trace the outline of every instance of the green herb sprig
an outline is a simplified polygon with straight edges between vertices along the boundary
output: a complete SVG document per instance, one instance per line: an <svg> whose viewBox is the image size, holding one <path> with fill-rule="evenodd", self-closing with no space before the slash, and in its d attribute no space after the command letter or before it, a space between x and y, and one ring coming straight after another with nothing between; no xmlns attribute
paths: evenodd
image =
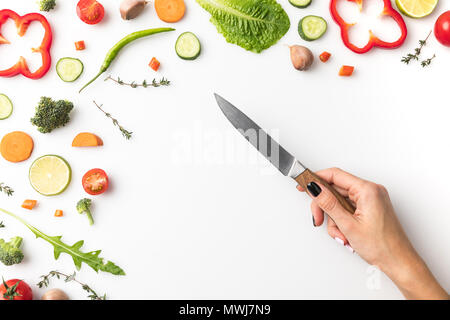
<svg viewBox="0 0 450 320"><path fill-rule="evenodd" d="M118 127L122 133L122 134L127 140L131 139L133 132L131 132L127 130L119 124L118 120L112 117L110 113L105 112L102 108L103 105L98 105L94 100L93 102L97 108L105 114L105 116L111 119L114 125Z"/></svg>
<svg viewBox="0 0 450 320"><path fill-rule="evenodd" d="M51 278L55 277L58 279L64 278L62 279L66 282L75 282L81 285L82 289L86 291L89 294L88 297L91 300L106 300L106 294L99 296L91 287L84 283L83 283L76 279L76 272L73 272L73 274L69 275L63 273L58 271L50 271L47 275L43 275L41 276L42 280L36 284L39 288L48 287Z"/></svg>
<svg viewBox="0 0 450 320"><path fill-rule="evenodd" d="M151 82L147 82L147 80L143 80L140 84L134 81L130 83L125 82L119 77L116 79L111 76L109 76L104 80L106 81L111 80L115 82L120 85L127 86L134 88L142 87L144 88L153 87L157 88L158 87L165 86L169 86L171 82L167 79L163 77L163 78L158 81L154 78Z"/></svg>
<svg viewBox="0 0 450 320"><path fill-rule="evenodd" d="M414 49L414 53L410 53L403 57L402 56L401 62L402 62L408 65L411 61L415 60L417 61L419 60L419 56L421 55L423 47L426 45L429 38L432 32L431 30L424 40L419 40L419 47L418 47Z"/></svg>
<svg viewBox="0 0 450 320"><path fill-rule="evenodd" d="M432 60L436 58L436 57L435 53L432 57L422 61L421 64L421 66L425 68L426 67L430 65L432 61Z"/></svg>
<svg viewBox="0 0 450 320"><path fill-rule="evenodd" d="M2 192L6 194L8 196L12 196L14 192L14 190L10 187L4 184L5 183L0 183L0 192Z"/></svg>

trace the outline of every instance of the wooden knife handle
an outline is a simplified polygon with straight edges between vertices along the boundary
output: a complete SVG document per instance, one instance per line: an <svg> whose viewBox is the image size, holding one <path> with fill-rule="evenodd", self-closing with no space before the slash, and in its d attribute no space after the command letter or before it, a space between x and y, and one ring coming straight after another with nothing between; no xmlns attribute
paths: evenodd
<svg viewBox="0 0 450 320"><path fill-rule="evenodd" d="M307 185L312 182L316 182L325 187L336 197L339 202L346 210L352 214L354 214L355 210L356 210L349 200L344 197L331 186L324 180L314 173L307 169L295 179L298 184L307 191Z"/></svg>

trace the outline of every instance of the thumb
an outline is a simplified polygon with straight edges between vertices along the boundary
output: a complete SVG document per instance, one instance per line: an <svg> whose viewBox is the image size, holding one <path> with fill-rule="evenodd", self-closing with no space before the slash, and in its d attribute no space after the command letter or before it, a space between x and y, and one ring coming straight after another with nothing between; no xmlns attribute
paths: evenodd
<svg viewBox="0 0 450 320"><path fill-rule="evenodd" d="M314 202L326 213L332 218L339 227L345 229L345 226L352 222L353 218L351 214L346 210L342 206L332 192L322 185L318 183L312 182L307 185L308 192L312 197Z"/></svg>

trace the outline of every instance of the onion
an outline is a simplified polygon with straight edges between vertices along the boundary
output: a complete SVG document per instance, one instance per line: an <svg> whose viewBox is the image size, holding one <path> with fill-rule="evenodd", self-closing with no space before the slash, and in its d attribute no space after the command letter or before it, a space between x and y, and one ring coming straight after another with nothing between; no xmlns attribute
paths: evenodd
<svg viewBox="0 0 450 320"><path fill-rule="evenodd" d="M291 60L294 67L296 69L300 71L305 71L309 69L313 63L314 59L314 56L312 52L307 48L303 46L297 45L292 45L294 46L289 46L290 50Z"/></svg>
<svg viewBox="0 0 450 320"><path fill-rule="evenodd" d="M52 289L48 291L43 295L41 300L69 300L69 298L65 292L60 289Z"/></svg>
<svg viewBox="0 0 450 320"><path fill-rule="evenodd" d="M123 0L120 6L120 11L122 19L126 20L130 20L135 18L139 15L141 14L148 2L149 1L141 0Z"/></svg>

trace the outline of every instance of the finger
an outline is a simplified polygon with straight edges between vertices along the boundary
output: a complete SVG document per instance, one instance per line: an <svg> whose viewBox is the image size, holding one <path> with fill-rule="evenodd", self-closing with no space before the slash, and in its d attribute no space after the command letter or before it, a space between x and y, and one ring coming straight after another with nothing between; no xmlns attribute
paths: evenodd
<svg viewBox="0 0 450 320"><path fill-rule="evenodd" d="M328 216L327 217L327 230L329 235L336 241L344 246L350 244L345 236L339 229L335 222Z"/></svg>
<svg viewBox="0 0 450 320"><path fill-rule="evenodd" d="M319 184L320 183L311 182L307 187L309 193L313 199L314 202L336 222L336 224L345 230L349 224L353 222L352 214L345 209L344 208L330 190Z"/></svg>
<svg viewBox="0 0 450 320"><path fill-rule="evenodd" d="M346 190L338 186L331 184L331 185L338 193L347 198L348 198L349 194L348 190Z"/></svg>
<svg viewBox="0 0 450 320"><path fill-rule="evenodd" d="M352 186L361 184L365 181L353 175L338 168L331 168L329 169L321 170L315 173L329 183L341 188L345 190L349 190Z"/></svg>
<svg viewBox="0 0 450 320"><path fill-rule="evenodd" d="M324 213L322 209L313 201L312 203L311 201L311 208L313 219L313 225L316 227L318 227L322 225L324 221Z"/></svg>
<svg viewBox="0 0 450 320"><path fill-rule="evenodd" d="M305 192L306 190L302 188L302 186L301 185L297 185L296 188L301 192Z"/></svg>

